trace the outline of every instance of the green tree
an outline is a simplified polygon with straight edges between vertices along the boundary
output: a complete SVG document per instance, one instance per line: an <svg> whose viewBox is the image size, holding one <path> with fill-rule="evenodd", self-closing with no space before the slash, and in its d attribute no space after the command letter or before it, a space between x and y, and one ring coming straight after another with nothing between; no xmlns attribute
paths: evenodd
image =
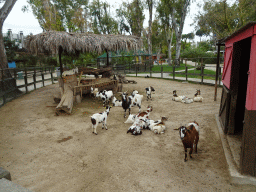
<svg viewBox="0 0 256 192"><path fill-rule="evenodd" d="M13 7L17 0L7 0L9 1L4 1L0 2L0 3L4 3L1 8L0 11L0 68L8 68L8 64L7 57L5 52L5 48L4 43L2 31L3 24L5 20L11 11ZM6 76L10 76L10 74L5 74Z"/></svg>
<svg viewBox="0 0 256 192"><path fill-rule="evenodd" d="M199 12L195 19L196 28L202 30L205 35L211 33L216 34L217 38L220 39L229 35L233 33L248 22L256 20L256 2L253 0L240 0L231 5L227 3L227 0L218 1L214 0L206 0L202 6L203 10L202 12Z"/></svg>
<svg viewBox="0 0 256 192"><path fill-rule="evenodd" d="M167 42L168 56L168 61L169 65L171 64L171 60L172 56L171 51L171 47L173 39L173 35L174 29L173 31L170 17L170 9L166 5L165 1L159 1L156 8L157 17L159 21L161 27L165 35L163 38L166 42L166 43L163 43L162 41L162 47L165 47L165 45Z"/></svg>
<svg viewBox="0 0 256 192"><path fill-rule="evenodd" d="M15 44L15 41L11 41L9 37L4 37L4 42L7 58L8 62L14 61L16 54L17 49L18 51L18 45Z"/></svg>
<svg viewBox="0 0 256 192"><path fill-rule="evenodd" d="M118 33L118 26L116 21L111 16L110 10L110 6L109 4L105 2L101 2L100 0L93 0L89 7L90 7L90 11L92 18L92 29L94 33L99 34L105 34Z"/></svg>
<svg viewBox="0 0 256 192"><path fill-rule="evenodd" d="M122 13L123 13L126 20L125 23L129 23L128 24L130 30L130 34L140 37L141 37L143 29L143 24L145 17L145 16L143 13L143 5L141 1L142 0L134 0L130 3L128 3L124 2L122 5Z"/></svg>
<svg viewBox="0 0 256 192"><path fill-rule="evenodd" d="M175 30L176 42L176 50L175 61L175 65L180 65L179 61L180 59L181 41L182 37L182 33L184 25L185 20L188 10L191 0L161 0L170 10L170 17L171 15L173 29Z"/></svg>

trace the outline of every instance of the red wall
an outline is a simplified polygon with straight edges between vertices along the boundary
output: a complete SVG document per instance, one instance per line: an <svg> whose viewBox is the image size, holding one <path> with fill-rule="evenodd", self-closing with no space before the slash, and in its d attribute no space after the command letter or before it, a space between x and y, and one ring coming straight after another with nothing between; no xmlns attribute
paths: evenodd
<svg viewBox="0 0 256 192"><path fill-rule="evenodd" d="M253 35L251 45L251 51L250 58L249 71L248 80L247 91L246 102L246 106L245 106L247 110L256 110L256 35ZM256 33L256 30L255 31Z"/></svg>
<svg viewBox="0 0 256 192"><path fill-rule="evenodd" d="M232 46L229 47L225 47L224 64L223 68L222 81L225 86L229 89L230 89L230 83L231 71L232 59L233 47L233 43Z"/></svg>

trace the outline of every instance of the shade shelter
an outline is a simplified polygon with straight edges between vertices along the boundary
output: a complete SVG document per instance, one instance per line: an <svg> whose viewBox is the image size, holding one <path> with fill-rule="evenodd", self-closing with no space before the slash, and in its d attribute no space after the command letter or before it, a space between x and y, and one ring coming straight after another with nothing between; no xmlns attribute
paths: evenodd
<svg viewBox="0 0 256 192"><path fill-rule="evenodd" d="M225 44L224 64L222 78L223 86L221 102L220 106L219 117L224 133L242 136L239 168L242 174L246 174L256 176L256 103L256 22L251 22L231 35L222 40Z"/></svg>
<svg viewBox="0 0 256 192"><path fill-rule="evenodd" d="M59 54L61 74L63 70L62 68L61 57L61 53L76 54L83 52L95 52L100 54L104 52L112 51L125 50L135 50L135 51L139 49L142 43L141 39L139 37L130 35L128 36L124 35L104 34L82 33L70 33L59 31L48 31L35 35L31 35L27 36L24 43L26 48L30 53L35 54L42 52L57 55L55 54Z"/></svg>

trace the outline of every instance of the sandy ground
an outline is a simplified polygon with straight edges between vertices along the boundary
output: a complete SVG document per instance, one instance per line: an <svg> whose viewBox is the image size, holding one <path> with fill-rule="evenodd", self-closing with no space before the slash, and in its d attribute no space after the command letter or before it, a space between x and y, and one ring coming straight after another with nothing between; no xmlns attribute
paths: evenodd
<svg viewBox="0 0 256 192"><path fill-rule="evenodd" d="M88 97L84 98L80 104L75 104L71 115L62 114L59 116L55 116L55 104L53 100L53 92L59 88L57 84L47 86L20 97L8 103L0 109L0 166L11 172L13 182L34 191L39 192L51 191L56 192L71 191L169 191L256 191L256 187L248 185L233 185L229 183L229 173L218 132L215 117L219 110L221 91L219 87L217 101L213 101L214 95L214 86L185 83L167 80L129 77L128 79L136 80L138 84L125 84L123 90L131 91L135 89L144 95L142 106L143 111L150 104L153 108L150 118L157 121L162 115L169 118L166 124L167 128L166 134L156 135L148 130L143 130L143 135L135 136L125 133L131 124L124 124L123 110L120 106L111 108L107 123L109 130L101 129L101 124L97 129L98 135L93 135L90 120L92 113L105 111L101 102ZM198 154L194 154L193 158L184 163L184 150L178 132L173 129L194 120L200 124L200 138L198 148ZM185 104L172 101L172 91L177 89L177 94L192 97L196 89L201 89L201 93L204 98L202 103ZM145 90L150 84L157 90L152 96L152 101L147 101ZM139 109L134 107L131 112L136 114Z"/></svg>

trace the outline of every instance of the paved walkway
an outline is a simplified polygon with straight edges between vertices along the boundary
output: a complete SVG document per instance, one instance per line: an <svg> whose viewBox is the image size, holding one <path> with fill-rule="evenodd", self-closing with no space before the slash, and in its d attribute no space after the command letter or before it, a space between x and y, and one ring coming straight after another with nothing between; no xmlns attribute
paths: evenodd
<svg viewBox="0 0 256 192"><path fill-rule="evenodd" d="M203 79L203 83L211 84L215 85L215 80ZM163 73L163 78L169 79L173 79L173 76L170 76L169 73ZM188 78L187 77L188 81L197 82L201 82L201 79L195 78ZM152 73L152 77L157 78L161 78L161 73ZM137 74L138 77L146 77L147 75L150 76L150 73L144 73L142 74ZM175 80L181 80L186 81L186 78L184 77L175 77ZM126 74L126 76L133 76L133 77L137 75L135 74ZM223 85L221 80L220 85ZM218 84L219 86L219 81ZM194 70L193 68L192 70Z"/></svg>

